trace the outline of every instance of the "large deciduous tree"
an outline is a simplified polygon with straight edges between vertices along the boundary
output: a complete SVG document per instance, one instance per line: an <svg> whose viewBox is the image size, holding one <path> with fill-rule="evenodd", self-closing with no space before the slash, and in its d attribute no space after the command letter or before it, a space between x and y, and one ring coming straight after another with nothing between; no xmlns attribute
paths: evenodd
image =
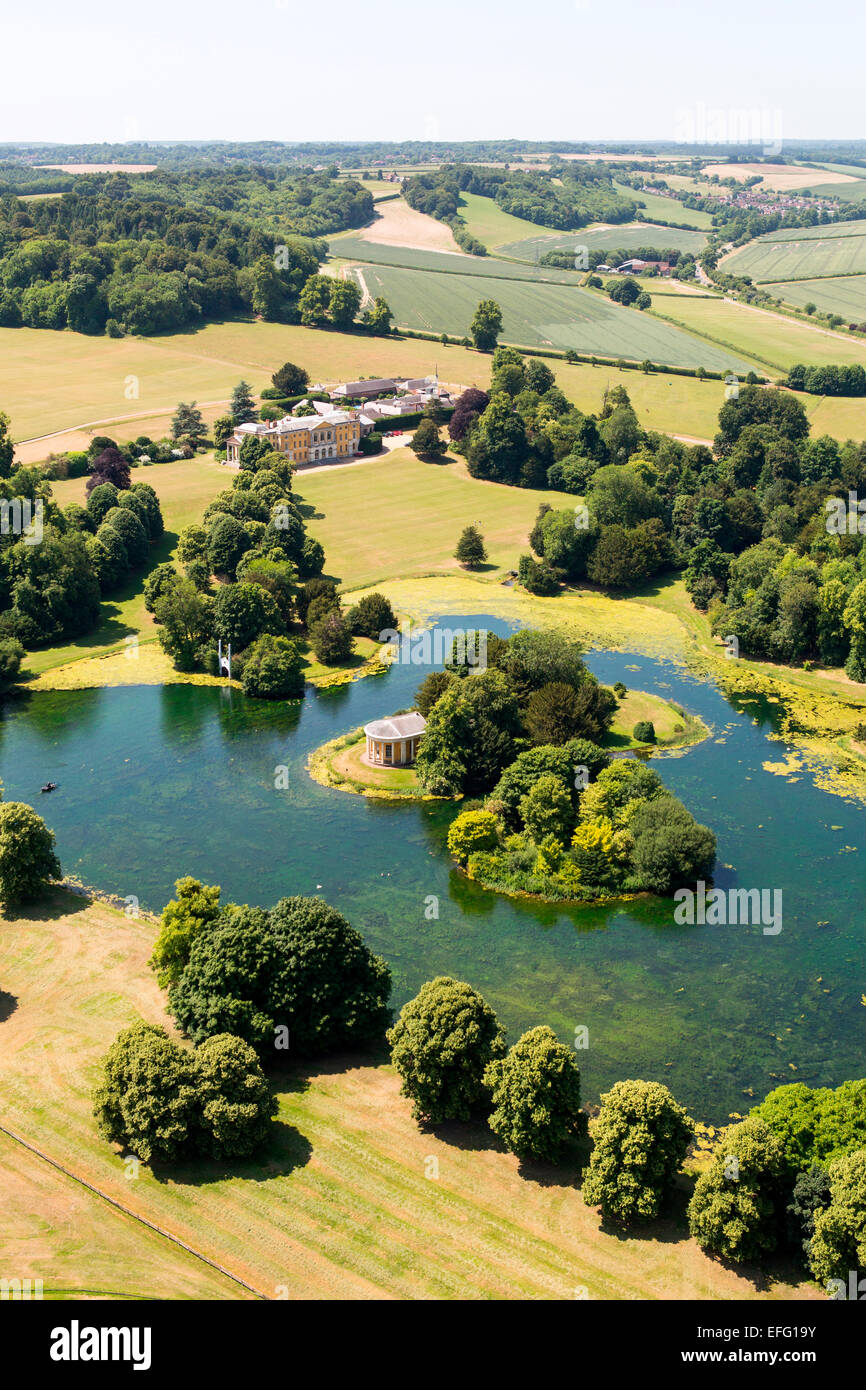
<svg viewBox="0 0 866 1390"><path fill-rule="evenodd" d="M665 1086L659 1083L629 1080L615 1084L601 1099L601 1112L591 1128L594 1148L583 1186L584 1199L589 1205L600 1206L605 1220L624 1227L656 1218L682 1163L694 1132L694 1123Z"/></svg>
<svg viewBox="0 0 866 1390"><path fill-rule="evenodd" d="M490 1127L513 1153L524 1159L539 1159L554 1163L561 1161L566 1145L586 1132L586 1116L581 1109L580 1074L573 1051L561 1043L549 1027L539 1026L525 1032L504 1058L493 1061L486 1070L484 1080L491 1093L493 1110L489 1118Z"/></svg>
<svg viewBox="0 0 866 1390"><path fill-rule="evenodd" d="M417 996L404 1006L395 1025L388 1033L393 1063L402 1080L402 1093L411 1101L414 1118L431 1125L453 1119L466 1120L488 1098L483 1078L488 1065L504 1054L504 1032L487 1002L469 985L449 977L439 977L423 985Z"/></svg>

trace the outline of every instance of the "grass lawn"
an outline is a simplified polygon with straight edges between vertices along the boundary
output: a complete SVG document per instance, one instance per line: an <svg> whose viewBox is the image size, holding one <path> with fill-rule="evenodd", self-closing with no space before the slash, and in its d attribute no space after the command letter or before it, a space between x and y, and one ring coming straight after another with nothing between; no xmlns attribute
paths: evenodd
<svg viewBox="0 0 866 1390"><path fill-rule="evenodd" d="M452 553L464 526L477 523L484 535L489 556L486 573L517 567L518 555L528 549L528 537L540 503L573 508L577 499L567 494L505 487L470 478L462 461L424 463L407 448L400 448L364 464L296 476L294 487L310 511L305 518L308 529L325 546L327 572L340 580L344 590L366 587L399 576L462 572Z"/></svg>
<svg viewBox="0 0 866 1390"><path fill-rule="evenodd" d="M100 1059L120 1029L139 1019L166 1024L162 998L147 964L154 937L154 925L57 891L50 902L18 919L0 919L0 968L5 1004L0 1025L0 1098L4 1126L140 1217L150 1220L270 1298L347 1298L574 1299L580 1287L593 1298L685 1298L818 1297L814 1287L764 1281L705 1258L678 1221L664 1220L629 1238L601 1231L597 1214L582 1203L574 1170L518 1163L480 1126L449 1125L424 1133L414 1124L391 1067L370 1057L340 1057L274 1074L280 1109L269 1148L259 1159L241 1164L195 1163L155 1175L146 1165L130 1180L118 1153L95 1133L90 1097ZM140 1297L249 1297L246 1290L115 1209L29 1152L0 1135L7 1213L0 1245L3 1267L44 1281L46 1298L84 1289ZM438 1177L429 1178L431 1155L438 1160ZM683 1179L682 1206L691 1180Z"/></svg>
<svg viewBox="0 0 866 1390"><path fill-rule="evenodd" d="M515 242L528 237L537 237L544 233L557 234L556 229L543 227L526 219L514 216L502 210L492 198L465 192L460 195L459 213L464 219L470 233L491 250L510 242Z"/></svg>

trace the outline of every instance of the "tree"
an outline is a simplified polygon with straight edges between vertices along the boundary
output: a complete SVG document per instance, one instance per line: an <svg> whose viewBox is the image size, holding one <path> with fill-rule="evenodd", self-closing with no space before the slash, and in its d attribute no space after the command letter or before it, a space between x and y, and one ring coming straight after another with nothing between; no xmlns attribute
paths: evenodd
<svg viewBox="0 0 866 1390"><path fill-rule="evenodd" d="M181 402L177 407L171 423L171 436L173 440L178 440L184 437L189 437L193 442L205 437L207 433L206 427L201 412L194 401L189 404Z"/></svg>
<svg viewBox="0 0 866 1390"><path fill-rule="evenodd" d="M451 439L456 442L462 441L469 432L477 419L484 411L489 403L490 397L488 393L476 388L468 388L458 399L449 423L449 434Z"/></svg>
<svg viewBox="0 0 866 1390"><path fill-rule="evenodd" d="M94 1092L94 1111L99 1131L109 1141L120 1144L146 1163L174 1161L181 1157L189 1142L190 1131L195 1127L197 1104L196 1072L192 1053L171 1039L164 1028L140 1022L122 1031L109 1048L102 1067L102 1077Z"/></svg>
<svg viewBox="0 0 866 1390"><path fill-rule="evenodd" d="M9 431L11 422L9 416L0 410L0 478L7 478L11 475L14 455L14 446Z"/></svg>
<svg viewBox="0 0 866 1390"><path fill-rule="evenodd" d="M144 583L143 592L146 610L152 614L155 610L157 603L172 587L180 578L179 574L171 563L166 562L157 566L148 576Z"/></svg>
<svg viewBox="0 0 866 1390"><path fill-rule="evenodd" d="M449 853L462 864L466 863L470 855L478 851L483 852L496 848L498 841L498 827L495 815L485 810L474 810L460 813L449 828L447 840Z"/></svg>
<svg viewBox="0 0 866 1390"><path fill-rule="evenodd" d="M193 942L203 929L216 920L219 914L220 887L216 885L204 885L198 880L188 876L175 881L176 898L169 901L163 909L160 920L160 929L150 962L161 987L166 988L180 978Z"/></svg>
<svg viewBox="0 0 866 1390"><path fill-rule="evenodd" d="M15 638L0 638L0 695L7 693L15 685L25 653L24 646Z"/></svg>
<svg viewBox="0 0 866 1390"><path fill-rule="evenodd" d="M255 421L258 415L249 384L243 380L234 387L231 395L229 411L235 427L241 424Z"/></svg>
<svg viewBox="0 0 866 1390"><path fill-rule="evenodd" d="M532 840L538 845L552 836L559 844L566 845L574 829L575 817L571 796L567 787L555 773L546 773L541 775L519 802L519 814Z"/></svg>
<svg viewBox="0 0 866 1390"><path fill-rule="evenodd" d="M264 633L281 634L285 629L275 601L269 592L256 584L241 582L221 587L214 601L214 635L225 643L231 643L235 651L242 650Z"/></svg>
<svg viewBox="0 0 866 1390"><path fill-rule="evenodd" d="M445 453L445 444L441 439L438 427L431 418L422 418L411 439L410 448L420 457L439 457Z"/></svg>
<svg viewBox="0 0 866 1390"><path fill-rule="evenodd" d="M688 1209L690 1232L704 1250L734 1261L758 1260L776 1249L783 1229L786 1166L781 1143L762 1120L750 1118L726 1130L714 1154L709 1167L698 1179Z"/></svg>
<svg viewBox="0 0 866 1390"><path fill-rule="evenodd" d="M237 567L244 555L252 546L252 541L243 523L235 517L225 514L218 514L208 520L206 558L212 572L233 579L236 575Z"/></svg>
<svg viewBox="0 0 866 1390"><path fill-rule="evenodd" d="M276 1030L288 1030L288 1044L293 1055L312 1055L343 1048L363 1046L380 1038L387 1019L390 973L384 961L373 955L345 917L320 898L290 897L281 899L271 910L234 905L224 908L219 919L195 939L180 979L169 990L169 1007L181 1027L197 1042L216 1033L231 1031L253 1045L261 1056L274 1056L274 1049L284 1045Z"/></svg>
<svg viewBox="0 0 866 1390"><path fill-rule="evenodd" d="M272 1095L255 1050L241 1038L224 1033L207 1038L194 1052L196 1078L198 1121L197 1146L212 1157L220 1159L247 1157L259 1150L268 1138L272 1120L279 1110L278 1100Z"/></svg>
<svg viewBox="0 0 866 1390"><path fill-rule="evenodd" d="M274 387L284 396L300 395L306 391L309 383L309 373L303 368L291 362L286 362L272 374L271 380Z"/></svg>
<svg viewBox="0 0 866 1390"><path fill-rule="evenodd" d="M661 795L640 806L630 820L629 826L634 842L632 857L633 872L645 887L658 894L667 894L680 885L692 883L698 878L710 872L716 856L716 838L709 828L698 823L684 805L675 796Z"/></svg>
<svg viewBox="0 0 866 1390"><path fill-rule="evenodd" d="M578 797L578 787L575 783L576 768L586 768L586 779L594 779L610 762L610 755L602 749L584 739L575 739L560 747L542 746L521 752L510 766L506 768L493 790L490 798L502 808L501 813L508 827L514 829L519 825L519 808L522 798L528 794L539 779L546 774L553 774L571 794L576 808Z"/></svg>
<svg viewBox="0 0 866 1390"><path fill-rule="evenodd" d="M411 1101L413 1117L426 1124L437 1124L449 1120L469 1120L473 1110L487 1099L483 1076L489 1064L504 1054L504 1032L486 1001L469 985L449 977L438 977L424 984L416 997L402 1008L397 1023L387 1033L392 1062L402 1080L401 1093Z"/></svg>
<svg viewBox="0 0 866 1390"><path fill-rule="evenodd" d="M580 1073L572 1050L562 1044L548 1026L538 1026L524 1033L504 1058L493 1061L486 1069L484 1081L491 1094L493 1108L489 1120L490 1129L520 1158L559 1162L568 1143L585 1132L586 1118L581 1109Z"/></svg>
<svg viewBox="0 0 866 1390"><path fill-rule="evenodd" d="M426 719L430 711L437 701L453 683L455 678L450 671L432 671L420 685L415 695L415 706Z"/></svg>
<svg viewBox="0 0 866 1390"><path fill-rule="evenodd" d="M125 547L130 569L140 569L149 559L150 547L148 535L140 519L133 511L118 505L107 513L101 532L108 526L120 535Z"/></svg>
<svg viewBox="0 0 866 1390"><path fill-rule="evenodd" d="M24 803L12 801L0 804L0 899L7 907L37 900L44 894L50 880L60 878L61 867L54 851L55 837L44 821L31 807Z"/></svg>
<svg viewBox="0 0 866 1390"><path fill-rule="evenodd" d="M327 323L331 299L332 277L313 273L307 280L299 297L298 304L302 324L309 326L321 326Z"/></svg>
<svg viewBox="0 0 866 1390"><path fill-rule="evenodd" d="M817 1210L814 1219L814 1233L809 1243L809 1264L814 1277L823 1281L842 1280L846 1288L850 1271L866 1269L866 1148L834 1160L827 1169L829 1197L826 1207Z"/></svg>
<svg viewBox="0 0 866 1390"><path fill-rule="evenodd" d="M495 347L502 328L502 312L500 307L494 300L482 300L478 304L470 326L470 332L475 348L484 351L492 351Z"/></svg>
<svg viewBox="0 0 866 1390"><path fill-rule="evenodd" d="M656 735L653 722L648 720L641 720L636 723L633 730L633 736L636 741L642 743L654 744L656 741Z"/></svg>
<svg viewBox="0 0 866 1390"><path fill-rule="evenodd" d="M534 742L543 745L561 745L578 736L588 737L593 741L600 741L611 721L612 715L605 712L604 719L587 718L586 698L581 698L585 691L604 690L588 680L577 689L562 682L552 682L533 692L529 698L524 716L527 730Z"/></svg>
<svg viewBox="0 0 866 1390"><path fill-rule="evenodd" d="M393 315L389 305L383 297L377 297L372 306L367 308L362 315L362 323L369 333L380 336L386 336L390 334Z"/></svg>
<svg viewBox="0 0 866 1390"><path fill-rule="evenodd" d="M425 734L421 743L416 764L417 774L422 787L434 795L452 796L462 792L472 794L489 790L515 756L516 739L520 736L519 706L515 695L502 671L487 668L464 680L457 680L437 701L429 712Z"/></svg>
<svg viewBox="0 0 866 1390"><path fill-rule="evenodd" d="M234 421L231 415L224 415L217 418L214 422L212 431L215 447L219 450L225 449L227 439L234 432L235 426Z"/></svg>
<svg viewBox="0 0 866 1390"><path fill-rule="evenodd" d="M352 633L358 636L364 636L372 640L383 641L382 633L396 629L397 619L389 600L378 591L364 595L347 613L347 622Z"/></svg>
<svg viewBox="0 0 866 1390"><path fill-rule="evenodd" d="M298 699L303 696L304 688L303 656L300 644L291 639L266 633L257 638L249 648L243 667L242 682L245 695L262 699Z"/></svg>
<svg viewBox="0 0 866 1390"><path fill-rule="evenodd" d="M115 446L108 446L95 457L92 472L86 483L85 492L89 496L95 488L105 483L111 483L119 490L129 489L131 480L129 463Z"/></svg>
<svg viewBox="0 0 866 1390"><path fill-rule="evenodd" d="M361 290L354 279L339 279L331 276L329 307L329 317L335 327L345 330L352 326L361 306Z"/></svg>
<svg viewBox="0 0 866 1390"><path fill-rule="evenodd" d="M317 660L326 665L335 665L348 660L352 656L354 648L352 633L348 623L338 608L333 608L309 627L309 637Z"/></svg>
<svg viewBox="0 0 866 1390"><path fill-rule="evenodd" d="M194 669L198 649L213 638L213 599L199 592L193 581L187 578L180 579L156 601L153 617L159 626L158 638L163 649L171 657L178 670L187 671Z"/></svg>
<svg viewBox="0 0 866 1390"><path fill-rule="evenodd" d="M584 1200L590 1205L600 1205L604 1219L624 1227L655 1219L683 1161L694 1133L694 1123L665 1086L655 1082L628 1080L615 1084L601 1099L601 1112L591 1128L594 1145L583 1187Z"/></svg>
<svg viewBox="0 0 866 1390"><path fill-rule="evenodd" d="M457 560L466 568L476 571L487 559L487 553L481 533L475 526L470 525L463 529L454 553Z"/></svg>

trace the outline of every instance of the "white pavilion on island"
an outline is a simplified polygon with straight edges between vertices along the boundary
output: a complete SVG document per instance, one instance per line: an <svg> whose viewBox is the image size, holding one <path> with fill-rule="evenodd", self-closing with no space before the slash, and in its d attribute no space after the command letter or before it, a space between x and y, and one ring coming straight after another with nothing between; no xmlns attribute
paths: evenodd
<svg viewBox="0 0 866 1390"><path fill-rule="evenodd" d="M426 728L426 720L418 711L371 722L364 727L366 738L366 751L363 760L371 765L398 766L408 766L414 763L421 738Z"/></svg>

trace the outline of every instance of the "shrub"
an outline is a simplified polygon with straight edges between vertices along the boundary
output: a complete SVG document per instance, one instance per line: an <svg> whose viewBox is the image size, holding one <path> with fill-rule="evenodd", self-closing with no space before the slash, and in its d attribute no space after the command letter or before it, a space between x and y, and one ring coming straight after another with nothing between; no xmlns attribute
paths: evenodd
<svg viewBox="0 0 866 1390"><path fill-rule="evenodd" d="M866 1269L866 1150L862 1149L837 1159L828 1166L829 1201L826 1206L816 1211L814 1222L814 1234L809 1243L809 1262L813 1275L822 1281L841 1280L847 1289L849 1271Z"/></svg>
<svg viewBox="0 0 866 1390"><path fill-rule="evenodd" d="M335 665L348 660L353 654L353 642L352 633L348 624L338 608L332 608L309 628L309 635L314 653L318 661L326 665Z"/></svg>
<svg viewBox="0 0 866 1390"><path fill-rule="evenodd" d="M423 985L417 996L402 1008L397 1023L388 1032L392 1061L402 1080L401 1093L411 1101L414 1118L432 1124L454 1119L468 1120L473 1110L488 1098L483 1078L489 1064L504 1054L504 1033L494 1013L481 996L467 984L448 977L439 977Z"/></svg>
<svg viewBox="0 0 866 1390"><path fill-rule="evenodd" d="M636 742L654 744L656 741L656 736L653 721L645 720L641 720L636 723L633 730L633 735Z"/></svg>
<svg viewBox="0 0 866 1390"><path fill-rule="evenodd" d="M454 858L465 864L472 852L494 849L498 843L498 825L495 815L485 810L469 810L459 815L450 826L447 839L448 849Z"/></svg>
<svg viewBox="0 0 866 1390"><path fill-rule="evenodd" d="M24 648L16 638L1 638L0 643L0 694L8 692L16 682L25 653Z"/></svg>
<svg viewBox="0 0 866 1390"><path fill-rule="evenodd" d="M350 629L353 634L367 637L373 640L379 640L382 633L396 628L397 619L389 600L378 591L364 596L348 611L347 620Z"/></svg>

